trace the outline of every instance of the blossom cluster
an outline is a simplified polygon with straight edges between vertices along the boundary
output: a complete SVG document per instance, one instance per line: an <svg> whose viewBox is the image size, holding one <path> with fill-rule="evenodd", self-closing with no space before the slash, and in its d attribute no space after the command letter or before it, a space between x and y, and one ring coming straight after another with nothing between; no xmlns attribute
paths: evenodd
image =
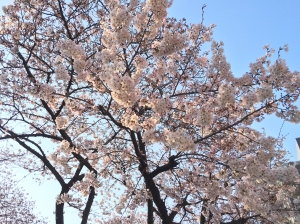
<svg viewBox="0 0 300 224"><path fill-rule="evenodd" d="M154 16L154 18L158 21L156 22L161 22L167 15L167 8L171 6L168 0L148 0L147 3L146 7L150 7L152 12L153 12Z"/></svg>
<svg viewBox="0 0 300 224"><path fill-rule="evenodd" d="M169 147L172 148L178 149L180 151L194 151L196 148L196 146L192 139L186 134L185 130L181 129L182 130L176 130L175 132L165 129L164 132L164 134L166 138L166 142Z"/></svg>
<svg viewBox="0 0 300 224"><path fill-rule="evenodd" d="M60 168L61 173L66 174L66 175L71 174L72 168L69 164L68 162L68 158L64 153L69 154L69 153L65 148L62 154L62 152L58 151L57 153L55 152L54 152L49 155L49 159L53 162L54 165L59 165L59 170Z"/></svg>
<svg viewBox="0 0 300 224"><path fill-rule="evenodd" d="M291 109L287 111L286 112L284 115L285 116L280 115L278 116L283 117L288 121L292 123L296 124L300 123L300 113L299 109L294 108L296 109Z"/></svg>
<svg viewBox="0 0 300 224"><path fill-rule="evenodd" d="M133 105L139 98L139 90L135 88L136 84L135 80L134 80L128 76L125 76L121 77L116 77L116 79L110 79L107 85L111 88L112 92L111 94L115 101L122 106L127 107L133 106Z"/></svg>
<svg viewBox="0 0 300 224"><path fill-rule="evenodd" d="M116 30L116 40L121 44L125 44L127 40L129 40L130 39L129 26L132 17L131 17L129 12L124 5L120 5L122 6L114 7L114 8L111 12L111 22L112 28Z"/></svg>
<svg viewBox="0 0 300 224"><path fill-rule="evenodd" d="M154 56L164 56L169 55L175 52L177 52L184 48L186 45L186 41L187 39L185 35L183 34L173 34L168 32L164 32L164 37L162 41L158 41L154 42L152 46Z"/></svg>
<svg viewBox="0 0 300 224"><path fill-rule="evenodd" d="M256 92L250 91L249 92L245 94L242 98L242 103L245 107L249 108L253 106L253 105L257 103L257 101L258 101Z"/></svg>
<svg viewBox="0 0 300 224"><path fill-rule="evenodd" d="M124 125L132 130L137 131L140 129L139 122L139 117L132 111L130 112L126 112L123 116L123 121Z"/></svg>
<svg viewBox="0 0 300 224"><path fill-rule="evenodd" d="M219 88L219 93L218 97L219 103L221 106L225 106L227 105L234 104L235 102L235 90L233 86L227 85L221 85Z"/></svg>
<svg viewBox="0 0 300 224"><path fill-rule="evenodd" d="M298 179L299 179L299 174L297 169L293 166L288 166L286 167L281 167L273 169L266 170L264 177L270 184L275 184L279 182L286 183L291 183Z"/></svg>
<svg viewBox="0 0 300 224"><path fill-rule="evenodd" d="M85 52L81 46L73 41L69 40L65 40L67 41L62 41L58 43L57 47L60 51L62 57L68 57L73 59L74 60L73 65L74 70L78 73L76 74L81 74L85 68L86 64L85 57ZM60 80L64 80L67 78L66 69L62 62L58 64L55 73L56 71L57 79Z"/></svg>
<svg viewBox="0 0 300 224"><path fill-rule="evenodd" d="M213 119L213 113L210 111L204 109L200 110L197 114L197 119L196 124L199 126L208 126L212 123Z"/></svg>
<svg viewBox="0 0 300 224"><path fill-rule="evenodd" d="M43 99L49 100L49 98L53 96L52 94L56 92L55 88L52 86L48 84L40 84L40 88L39 86L40 90L39 94L42 100Z"/></svg>
<svg viewBox="0 0 300 224"><path fill-rule="evenodd" d="M266 99L270 99L273 95L272 86L270 84L264 83L261 86L261 88L257 88L255 89L257 96L257 97L260 102L264 102Z"/></svg>
<svg viewBox="0 0 300 224"><path fill-rule="evenodd" d="M167 98L163 99L159 99L159 98L157 99L150 99L148 104L145 104L148 106L153 109L154 112L160 115L162 115L166 113L168 105L169 107L170 105L170 100Z"/></svg>
<svg viewBox="0 0 300 224"><path fill-rule="evenodd" d="M56 78L58 81L61 80L65 82L67 82L68 81L70 77L67 70L63 64L61 63L59 64L55 67Z"/></svg>
<svg viewBox="0 0 300 224"><path fill-rule="evenodd" d="M58 195L56 199L56 203L59 204L70 202L72 200L72 196L70 194L64 193L59 195Z"/></svg>
<svg viewBox="0 0 300 224"><path fill-rule="evenodd" d="M69 121L68 118L65 118L60 116L58 117L57 117L55 121L57 128L58 129L62 129L66 127Z"/></svg>
<svg viewBox="0 0 300 224"><path fill-rule="evenodd" d="M146 130L143 135L143 140L147 143L153 143L157 142L157 138L158 140L156 133L154 129L148 129L150 130Z"/></svg>
<svg viewBox="0 0 300 224"><path fill-rule="evenodd" d="M90 190L90 186L92 186L96 189L100 187L101 185L99 181L96 176L96 174L91 171L85 174L83 181L81 181L79 185L77 184L76 186L79 191L80 191L83 196L87 196L89 194Z"/></svg>

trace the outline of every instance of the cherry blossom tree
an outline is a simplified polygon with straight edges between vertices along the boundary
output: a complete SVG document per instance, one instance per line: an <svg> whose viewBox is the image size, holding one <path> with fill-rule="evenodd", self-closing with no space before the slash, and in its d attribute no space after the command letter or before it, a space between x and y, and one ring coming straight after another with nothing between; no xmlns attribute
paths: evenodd
<svg viewBox="0 0 300 224"><path fill-rule="evenodd" d="M7 176L3 174L3 170L1 175L0 196L0 222L3 224L30 224L47 223L42 219L38 218L32 211L34 207L34 202L28 201L24 193L22 191L24 190L17 187L17 182L12 180L7 174Z"/></svg>
<svg viewBox="0 0 300 224"><path fill-rule="evenodd" d="M274 50L265 45L266 54L250 65L250 70L243 75L234 76L226 59L222 42L218 43L212 39L214 25L206 26L202 20L199 24L189 24L185 21L167 17L167 9L173 2L166 0L15 0L13 4L3 8L4 15L0 22L0 49L1 141L6 142L5 155L23 155L14 161L26 169L38 172L40 177L51 177L62 186L56 200L55 217L57 224L64 224L64 206L68 205L78 210L82 223L150 223L228 223L282 223L294 220L300 220L299 209L290 199L295 189L290 183L300 178L294 166L281 166L286 162L280 139L275 139L251 128L251 123L262 121L266 115L272 114L291 122L300 123L300 112L295 103L299 97L300 74L289 70L280 52L288 49L287 45L279 49L276 62L271 60ZM212 50L204 51L210 43ZM22 150L15 153L14 148Z"/></svg>

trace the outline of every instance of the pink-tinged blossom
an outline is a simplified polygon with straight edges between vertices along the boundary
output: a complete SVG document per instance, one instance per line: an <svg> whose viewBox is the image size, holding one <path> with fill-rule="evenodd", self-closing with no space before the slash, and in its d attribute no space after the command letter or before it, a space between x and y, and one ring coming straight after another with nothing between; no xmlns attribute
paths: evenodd
<svg viewBox="0 0 300 224"><path fill-rule="evenodd" d="M196 123L197 125L202 127L204 126L208 126L212 123L213 119L213 112L210 111L206 109L200 109L198 113L197 114L197 118Z"/></svg>
<svg viewBox="0 0 300 224"><path fill-rule="evenodd" d="M235 102L235 91L234 87L233 87L229 85L223 85L219 87L219 93L218 97L219 103L220 106L224 106L232 104L236 103Z"/></svg>
<svg viewBox="0 0 300 224"><path fill-rule="evenodd" d="M178 130L174 132L168 130L164 130L164 135L165 133L167 145L171 148L176 148L180 151L194 151L196 148L196 146L193 141L186 133L184 130Z"/></svg>
<svg viewBox="0 0 300 224"><path fill-rule="evenodd" d="M58 81L62 81L66 82L68 81L70 77L66 69L63 64L58 64L55 69L56 76L56 80Z"/></svg>
<svg viewBox="0 0 300 224"><path fill-rule="evenodd" d="M61 117L57 117L55 121L56 123L56 125L58 129L62 129L65 128L68 123L68 118Z"/></svg>
<svg viewBox="0 0 300 224"><path fill-rule="evenodd" d="M72 196L66 193L64 193L62 194L57 196L56 200L58 205L59 204L70 202L72 200Z"/></svg>
<svg viewBox="0 0 300 224"><path fill-rule="evenodd" d="M258 100L259 102L263 102L267 99L269 99L273 96L273 92L272 87L270 84L264 83L263 83L261 87L262 88L256 88L255 91L257 95Z"/></svg>
<svg viewBox="0 0 300 224"><path fill-rule="evenodd" d="M139 122L139 117L132 111L130 112L126 112L123 116L123 121L124 125L132 130L138 131L140 129Z"/></svg>
<svg viewBox="0 0 300 224"><path fill-rule="evenodd" d="M245 94L242 98L242 103L245 107L249 108L251 107L258 102L257 95L255 92L249 92Z"/></svg>

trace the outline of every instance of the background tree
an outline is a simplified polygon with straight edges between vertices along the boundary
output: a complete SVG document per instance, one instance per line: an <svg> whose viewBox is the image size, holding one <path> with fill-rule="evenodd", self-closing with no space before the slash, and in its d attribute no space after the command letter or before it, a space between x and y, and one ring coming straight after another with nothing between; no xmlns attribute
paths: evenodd
<svg viewBox="0 0 300 224"><path fill-rule="evenodd" d="M22 193L23 189L17 187L17 182L13 180L7 175L4 174L3 170L1 175L0 196L0 222L4 224L29 224L46 223L44 219L38 218L33 212L34 202L28 201L26 196L23 192Z"/></svg>
<svg viewBox="0 0 300 224"><path fill-rule="evenodd" d="M5 15L0 21L1 71L1 122L2 140L22 148L24 155L17 161L26 169L36 171L43 175L48 175L57 180L61 187L56 204L56 223L63 223L64 204L77 208L84 224L90 219L93 223L181 223L282 223L291 219L299 219L298 209L289 201L294 189L289 183L300 177L294 167L282 167L285 152L277 140L250 128L253 121L262 121L265 115L274 113L278 116L292 122L299 123L300 112L294 104L299 96L300 77L298 72L290 72L284 60L279 57L274 64L270 59L275 50L265 45L266 54L250 65L250 71L240 78L234 77L224 55L223 44L215 42L211 36L214 25L207 27L203 23L188 25L184 19L179 21L173 18L167 18L167 9L172 3L165 0L130 1L38 0L15 0L14 4L3 8ZM208 43L211 43L211 51L203 51ZM286 45L278 51L288 49ZM51 151L53 145L57 148Z"/></svg>

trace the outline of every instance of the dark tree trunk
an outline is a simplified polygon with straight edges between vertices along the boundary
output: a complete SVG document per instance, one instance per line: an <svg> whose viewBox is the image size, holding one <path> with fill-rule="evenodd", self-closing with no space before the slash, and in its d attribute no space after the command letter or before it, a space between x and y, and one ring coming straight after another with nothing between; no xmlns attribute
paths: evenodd
<svg viewBox="0 0 300 224"><path fill-rule="evenodd" d="M64 224L64 203L60 203L62 204L56 204L56 210L55 214L56 218L56 224Z"/></svg>
<svg viewBox="0 0 300 224"><path fill-rule="evenodd" d="M94 187L90 187L90 192L88 200L86 204L86 206L83 212L83 215L81 224L87 224L89 213L90 215L91 206L92 206L95 195L95 191Z"/></svg>
<svg viewBox="0 0 300 224"><path fill-rule="evenodd" d="M153 201L150 199L147 200L148 204L148 217L147 224L154 224L153 209Z"/></svg>

